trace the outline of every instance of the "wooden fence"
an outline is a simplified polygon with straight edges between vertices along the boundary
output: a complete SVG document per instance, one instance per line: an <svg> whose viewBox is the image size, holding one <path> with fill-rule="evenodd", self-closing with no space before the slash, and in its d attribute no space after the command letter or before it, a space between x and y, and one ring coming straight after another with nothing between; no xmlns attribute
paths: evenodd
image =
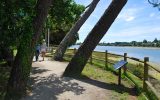
<svg viewBox="0 0 160 100"><path fill-rule="evenodd" d="M114 62L109 60L109 56L114 56L123 58L123 60L128 61L130 59L143 64L143 71L144 75L143 73L143 78L140 79L143 81L143 90L145 91L149 90L146 88L149 88L157 97L158 98L160 99L160 97L156 90L148 80L149 76L149 69L153 69L154 70L158 73L160 74L160 66L156 67L151 63L149 61L149 57L144 57L144 60L139 59L134 57L131 57L127 56L127 53L124 53L124 55L122 55L110 53L106 50L105 53L104 57L101 57L105 59L103 59L95 57L97 56L91 55L89 61L87 61L91 64L93 64L93 60L95 60L100 61L105 63L105 67L107 68L110 63L112 65L116 63ZM72 56L76 53L76 49L69 49L74 51L73 52L67 53L64 55ZM127 66L127 64L124 68L124 74L128 71L129 71L126 66ZM101 52L95 51L93 52L103 53L105 52Z"/></svg>

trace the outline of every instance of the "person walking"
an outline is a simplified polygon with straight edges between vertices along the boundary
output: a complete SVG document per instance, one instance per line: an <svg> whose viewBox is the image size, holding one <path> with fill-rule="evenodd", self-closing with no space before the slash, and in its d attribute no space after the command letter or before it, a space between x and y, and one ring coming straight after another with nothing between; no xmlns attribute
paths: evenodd
<svg viewBox="0 0 160 100"><path fill-rule="evenodd" d="M41 47L41 52L43 60L41 61L44 61L44 59L47 47L46 48L46 43L44 39L43 40Z"/></svg>
<svg viewBox="0 0 160 100"><path fill-rule="evenodd" d="M39 57L40 51L40 44L37 44L36 47L36 51L35 56L37 62Z"/></svg>

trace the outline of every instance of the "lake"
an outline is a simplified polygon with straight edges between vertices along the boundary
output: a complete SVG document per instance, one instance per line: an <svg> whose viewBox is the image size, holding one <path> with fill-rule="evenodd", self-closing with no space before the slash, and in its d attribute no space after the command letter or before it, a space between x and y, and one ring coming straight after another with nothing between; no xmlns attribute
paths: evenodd
<svg viewBox="0 0 160 100"><path fill-rule="evenodd" d="M160 48L156 48L144 47L126 47L110 46L97 46L94 51L100 51L105 52L107 49L109 53L121 54L122 56L125 52L126 54L127 52L128 56L142 59L143 61L144 57L149 57L150 61L156 63L160 64ZM78 45L74 45L74 46L69 47L71 48L77 48L80 46Z"/></svg>

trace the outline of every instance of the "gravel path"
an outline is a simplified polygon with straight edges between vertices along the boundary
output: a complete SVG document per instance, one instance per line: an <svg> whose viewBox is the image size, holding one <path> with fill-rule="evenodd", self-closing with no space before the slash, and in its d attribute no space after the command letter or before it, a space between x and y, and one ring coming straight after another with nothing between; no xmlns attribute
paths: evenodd
<svg viewBox="0 0 160 100"><path fill-rule="evenodd" d="M114 95L112 94L112 90L110 90L103 87L106 87L105 84L93 83L93 81L88 82L84 82L87 80L79 80L67 77L61 77L61 76L65 69L68 63L66 62L48 61L43 61L39 62L33 62L32 67L31 79L29 85L30 83L31 89L33 91L28 92L28 95L21 100L110 100L114 98Z"/></svg>

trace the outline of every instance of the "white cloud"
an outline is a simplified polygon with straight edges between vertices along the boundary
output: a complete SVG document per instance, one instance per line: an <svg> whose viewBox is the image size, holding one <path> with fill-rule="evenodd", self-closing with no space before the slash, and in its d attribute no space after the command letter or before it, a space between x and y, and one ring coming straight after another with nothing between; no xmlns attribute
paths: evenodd
<svg viewBox="0 0 160 100"><path fill-rule="evenodd" d="M135 17L133 16L127 16L126 19L126 21L131 21L135 19Z"/></svg>
<svg viewBox="0 0 160 100"><path fill-rule="evenodd" d="M138 27L135 27L131 28L133 27L130 28L121 30L117 33L113 33L113 32L108 34L108 36L113 36L118 37L116 36L121 37L133 37L131 36L137 37L145 35L151 35L155 34L156 37L156 34L160 34L160 28L157 26L158 27L154 26L156 27L152 26L136 26Z"/></svg>
<svg viewBox="0 0 160 100"><path fill-rule="evenodd" d="M155 13L152 13L148 16L153 17L155 16Z"/></svg>
<svg viewBox="0 0 160 100"><path fill-rule="evenodd" d="M138 13L143 9L141 8L130 8L126 9L122 10L122 11L118 17L119 19L127 21L127 22L132 21L136 18Z"/></svg>

